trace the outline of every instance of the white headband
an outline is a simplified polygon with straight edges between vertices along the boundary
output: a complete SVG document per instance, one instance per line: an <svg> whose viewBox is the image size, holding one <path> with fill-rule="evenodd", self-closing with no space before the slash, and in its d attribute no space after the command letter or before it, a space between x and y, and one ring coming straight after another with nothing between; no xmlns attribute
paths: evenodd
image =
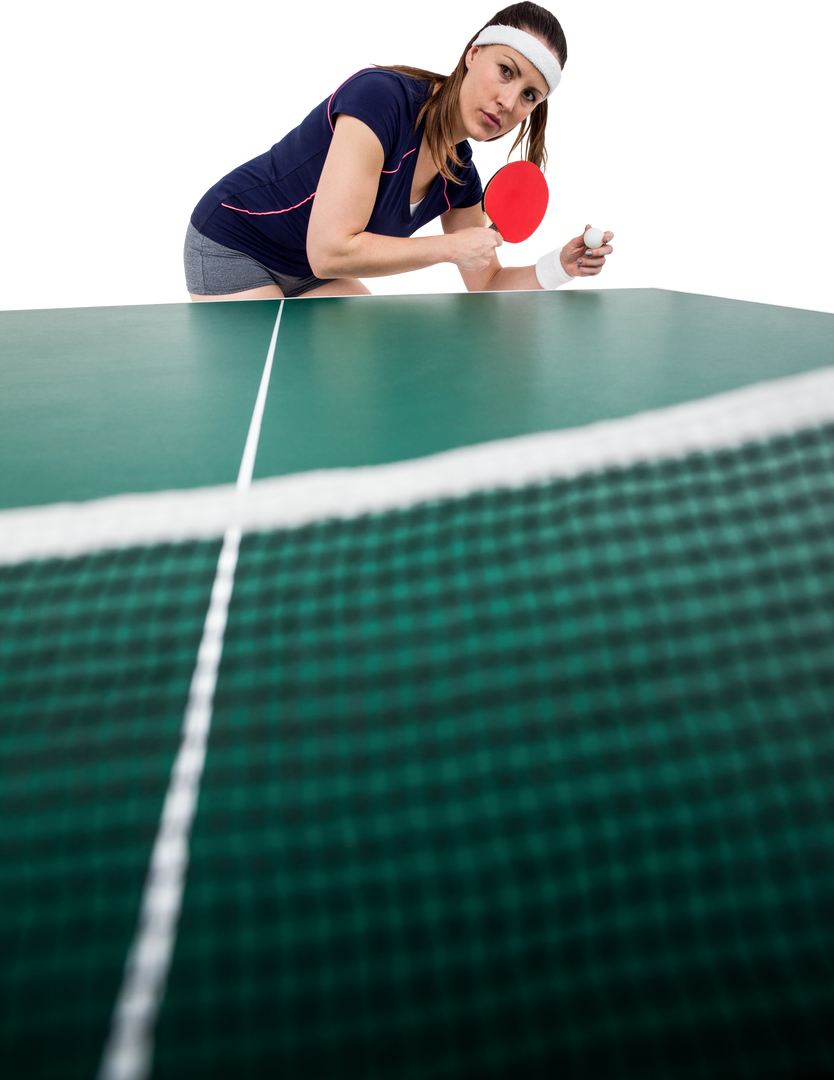
<svg viewBox="0 0 834 1080"><path fill-rule="evenodd" d="M502 44L513 48L531 62L543 76L548 86L548 92L545 97L549 97L559 84L561 76L561 69L559 63L549 49L544 46L540 40L523 30L498 24L494 24L485 28L472 45L485 45Z"/></svg>

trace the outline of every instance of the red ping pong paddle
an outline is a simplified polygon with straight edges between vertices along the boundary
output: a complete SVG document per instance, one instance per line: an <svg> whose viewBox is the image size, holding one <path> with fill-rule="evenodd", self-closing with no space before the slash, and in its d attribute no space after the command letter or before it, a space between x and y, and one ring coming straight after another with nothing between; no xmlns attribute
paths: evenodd
<svg viewBox="0 0 834 1080"><path fill-rule="evenodd" d="M499 232L505 241L517 243L528 239L540 225L547 209L549 194L546 180L539 167L529 161L516 161L505 166L497 172L487 184L482 201L482 207L493 228Z"/></svg>

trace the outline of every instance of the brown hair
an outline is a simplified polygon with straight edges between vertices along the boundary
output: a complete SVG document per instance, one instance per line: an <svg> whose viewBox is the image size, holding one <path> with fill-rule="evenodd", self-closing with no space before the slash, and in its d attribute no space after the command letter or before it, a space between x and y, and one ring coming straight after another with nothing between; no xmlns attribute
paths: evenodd
<svg viewBox="0 0 834 1080"><path fill-rule="evenodd" d="M454 122L462 83L467 72L466 55L480 33L488 26L501 24L526 31L543 40L558 57L560 65L563 69L567 58L566 40L560 24L550 12L534 3L521 2L502 9L470 39L454 71L448 76L413 67L400 65L375 65L388 70L398 72L416 80L427 81L432 84L431 93L418 115L417 128L426 117L426 135L434 163L447 180L459 184L464 182L451 172L449 163L461 167L453 139ZM542 100L522 123L508 156L526 139L526 146L522 146L522 154L544 171L547 158L544 135L547 119L547 100Z"/></svg>

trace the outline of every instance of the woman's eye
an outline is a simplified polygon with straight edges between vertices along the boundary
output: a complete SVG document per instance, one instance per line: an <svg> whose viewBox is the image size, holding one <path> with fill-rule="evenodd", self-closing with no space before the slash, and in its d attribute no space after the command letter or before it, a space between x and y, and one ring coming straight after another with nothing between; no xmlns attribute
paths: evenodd
<svg viewBox="0 0 834 1080"><path fill-rule="evenodd" d="M532 90L525 90L524 93L529 95L527 98L528 102L535 102L536 96ZM506 64L501 64L501 71L506 71L508 76L512 76L512 71L508 68Z"/></svg>
<svg viewBox="0 0 834 1080"><path fill-rule="evenodd" d="M501 69L502 73L506 76L510 76L512 74L508 66L504 65L501 65Z"/></svg>

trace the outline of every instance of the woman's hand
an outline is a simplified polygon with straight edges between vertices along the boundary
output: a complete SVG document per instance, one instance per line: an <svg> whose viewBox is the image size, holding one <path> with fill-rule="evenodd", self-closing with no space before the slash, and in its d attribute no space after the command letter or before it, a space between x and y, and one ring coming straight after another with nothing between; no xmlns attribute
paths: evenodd
<svg viewBox="0 0 834 1080"><path fill-rule="evenodd" d="M504 242L498 231L483 227L468 227L449 233L444 237L448 247L447 261L457 265L461 271L476 272L485 270L492 262L496 250Z"/></svg>
<svg viewBox="0 0 834 1080"><path fill-rule="evenodd" d="M578 237L573 238L564 245L560 254L560 261L566 273L573 277L590 276L599 275L605 263L605 256L614 252L610 242L614 235L610 230L606 230L603 237L603 246L592 250L590 255L586 255L587 248L584 241L584 232L591 227L589 223Z"/></svg>

